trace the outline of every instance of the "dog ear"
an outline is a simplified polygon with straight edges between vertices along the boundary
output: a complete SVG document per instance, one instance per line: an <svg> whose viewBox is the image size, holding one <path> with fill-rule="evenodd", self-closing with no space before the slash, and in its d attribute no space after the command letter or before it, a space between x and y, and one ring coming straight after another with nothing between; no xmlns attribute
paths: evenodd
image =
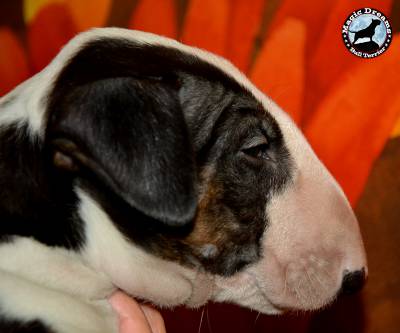
<svg viewBox="0 0 400 333"><path fill-rule="evenodd" d="M50 99L46 140L53 148L55 152L53 156L55 165L73 172L91 175L129 204L144 214L169 226L186 226L192 221L196 212L197 201L196 192L196 173L192 146L178 96L178 89L175 85L157 77L147 78L119 77L120 78L104 78L70 87L61 93L55 88L55 94Z"/></svg>

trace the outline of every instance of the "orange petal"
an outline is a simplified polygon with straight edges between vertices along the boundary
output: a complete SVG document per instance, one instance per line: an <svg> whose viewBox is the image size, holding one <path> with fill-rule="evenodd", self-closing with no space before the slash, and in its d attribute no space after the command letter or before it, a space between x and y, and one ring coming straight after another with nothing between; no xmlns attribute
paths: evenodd
<svg viewBox="0 0 400 333"><path fill-rule="evenodd" d="M287 17L292 17L302 21L304 23L307 34L307 37L305 43L305 69L307 69L309 60L321 36L321 30L323 30L326 23L326 19L335 3L335 1L303 1L283 0L274 17L269 26L267 33L267 39L270 34L274 34L277 29ZM304 99L313 92L313 89L305 89L303 100L303 107L301 119L299 119L302 124L304 120L309 110L304 108ZM310 87L309 76L306 71L304 79L304 86ZM341 27L337 27L338 31Z"/></svg>
<svg viewBox="0 0 400 333"><path fill-rule="evenodd" d="M78 31L82 31L94 27L101 27L105 25L111 8L112 0L65 0L64 2L68 7Z"/></svg>
<svg viewBox="0 0 400 333"><path fill-rule="evenodd" d="M63 45L77 33L77 30L67 8L62 4L51 4L41 9L28 27L28 43L33 69L35 72L44 68L60 50Z"/></svg>
<svg viewBox="0 0 400 333"><path fill-rule="evenodd" d="M399 100L400 74L400 33L393 38L392 44L385 54L371 60L364 60L353 69L347 72L338 79L339 84L332 89L319 105L314 116L306 127L305 132L311 144L323 161L342 185L351 202L355 204L364 186L373 163L380 153L393 128L396 120L400 115Z"/></svg>
<svg viewBox="0 0 400 333"><path fill-rule="evenodd" d="M370 7L375 8L389 15L392 0L338 0L334 2L334 6L327 17L324 15L326 23L321 32L321 27L316 26L315 29L319 30L320 37L319 43L310 46L310 62L307 73L309 86L313 88L308 90L305 99L305 106L307 110L307 115L310 117L319 101L328 93L331 87L342 84L336 79L348 69L366 61L353 55L346 49L342 40L341 28L345 20L354 10L365 7ZM371 63L375 62L372 59Z"/></svg>
<svg viewBox="0 0 400 333"><path fill-rule="evenodd" d="M319 39L326 20L327 15L332 7L335 3L335 1L305 1L283 0L273 19L270 24L268 35L274 33L275 29L280 26L287 17L292 17L302 21L306 28L307 33L306 48L306 53L312 53L315 46Z"/></svg>
<svg viewBox="0 0 400 333"><path fill-rule="evenodd" d="M285 111L289 113L296 122L300 121L304 89L304 73L306 30L303 22L293 18L288 17L279 27L277 27L264 44L255 63L250 76L253 82L262 90L276 101Z"/></svg>
<svg viewBox="0 0 400 333"><path fill-rule="evenodd" d="M210 51L221 55L225 55L226 51L228 35L228 24L230 8L230 0L220 0L216 1L212 0L191 0L188 6L182 36L182 41L187 44L206 49Z"/></svg>
<svg viewBox="0 0 400 333"><path fill-rule="evenodd" d="M4 27L0 29L0 43L1 47L0 58L0 96L4 95L22 81L28 78L29 72L27 61L24 50L16 36L10 29Z"/></svg>
<svg viewBox="0 0 400 333"><path fill-rule="evenodd" d="M174 0L140 0L133 13L128 28L146 31L154 33L173 38L177 38L177 16L175 2Z"/></svg>
<svg viewBox="0 0 400 333"><path fill-rule="evenodd" d="M62 0L23 0L23 2L22 7L24 20L27 25L33 20L43 7L53 3L60 3L64 1Z"/></svg>
<svg viewBox="0 0 400 333"><path fill-rule="evenodd" d="M237 67L243 71L247 71L250 63L251 52L260 27L265 1L263 0L255 0L251 1L245 0L232 0L232 5L229 24L229 37L227 40L227 51L226 55L228 59L232 61Z"/></svg>

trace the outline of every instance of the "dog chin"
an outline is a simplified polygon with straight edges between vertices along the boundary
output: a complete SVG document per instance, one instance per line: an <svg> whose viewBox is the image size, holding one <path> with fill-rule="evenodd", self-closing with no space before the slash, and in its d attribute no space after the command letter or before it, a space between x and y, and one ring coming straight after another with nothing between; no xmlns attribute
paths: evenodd
<svg viewBox="0 0 400 333"><path fill-rule="evenodd" d="M252 273L248 271L243 272L228 278L222 277L218 277L215 281L215 291L212 299L217 302L223 302L237 304L265 314L274 315L282 314L285 310L274 304L268 296L267 292L260 287Z"/></svg>
<svg viewBox="0 0 400 333"><path fill-rule="evenodd" d="M281 283L277 283L275 278L274 283L270 283L265 279L265 275L260 276L256 266L233 276L229 278L218 277L215 281L216 286L214 291L213 300L220 302L234 303L269 315L277 315L292 311L311 311L319 309L331 304L336 297L336 288L325 288L321 285L316 285L310 282L308 278L300 279L295 279L296 286L291 282L280 279Z"/></svg>

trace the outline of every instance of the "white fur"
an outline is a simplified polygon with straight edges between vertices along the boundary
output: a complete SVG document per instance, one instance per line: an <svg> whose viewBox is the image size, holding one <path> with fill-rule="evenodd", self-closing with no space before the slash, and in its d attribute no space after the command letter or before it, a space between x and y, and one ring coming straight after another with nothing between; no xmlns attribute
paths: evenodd
<svg viewBox="0 0 400 333"><path fill-rule="evenodd" d="M6 318L24 322L39 319L56 332L66 333L77 332L81 333L98 332L110 333L117 332L117 322L110 306L105 298L103 287L96 289L99 285L94 273L89 280L88 277L95 272L88 272L86 267L76 268L80 265L64 257L70 255L56 251L56 253L47 253L51 249L42 247L33 240L25 239L17 239L15 242L0 246L0 255L2 259L0 271L0 314ZM5 261L4 256L9 256ZM37 268L38 264L44 265ZM45 254L49 254L47 260ZM26 268L22 267L24 263Z"/></svg>
<svg viewBox="0 0 400 333"><path fill-rule="evenodd" d="M94 200L81 190L77 189L80 200L80 214L85 224L86 245L79 254L72 254L66 250L50 248L28 239L16 239L13 243L0 245L0 308L7 316L28 319L38 315L61 332L103 332L95 327L115 327L112 310L98 298L104 299L116 286L131 294L164 306L183 304L194 306L200 305L211 299L233 302L267 313L279 313L286 308L313 309L327 304L334 296L340 286L344 269L355 270L366 266L365 255L356 220L341 189L318 159L301 133L286 113L250 83L248 79L228 61L205 51L183 45L173 40L142 32L115 28L95 29L77 36L66 45L49 66L0 100L0 125L28 122L32 133L41 136L44 130L43 115L46 105L46 98L62 68L79 50L87 42L99 37L126 38L138 43L168 46L193 55L216 66L228 74L254 95L278 122L295 166L294 180L283 193L275 197L266 209L270 224L263 238L263 260L230 278L215 277L188 269L149 254L125 239ZM81 328L71 329L73 322ZM109 320L109 326L103 325L104 320Z"/></svg>
<svg viewBox="0 0 400 333"><path fill-rule="evenodd" d="M13 241L4 243L0 247L0 269L16 276L28 279L36 284L91 300L103 299L112 292L115 288L106 277L99 272L91 269L80 254L61 248L56 248L47 246L33 239L22 237L16 237Z"/></svg>

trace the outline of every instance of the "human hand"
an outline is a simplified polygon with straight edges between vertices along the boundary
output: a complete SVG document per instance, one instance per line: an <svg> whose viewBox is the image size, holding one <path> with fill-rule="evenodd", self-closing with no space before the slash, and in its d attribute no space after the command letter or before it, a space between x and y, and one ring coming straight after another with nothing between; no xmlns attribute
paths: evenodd
<svg viewBox="0 0 400 333"><path fill-rule="evenodd" d="M136 301L121 291L117 291L110 297L109 301L114 310L118 314L119 320L119 333L166 333L166 331L163 319L160 313L150 306L137 303Z"/></svg>

